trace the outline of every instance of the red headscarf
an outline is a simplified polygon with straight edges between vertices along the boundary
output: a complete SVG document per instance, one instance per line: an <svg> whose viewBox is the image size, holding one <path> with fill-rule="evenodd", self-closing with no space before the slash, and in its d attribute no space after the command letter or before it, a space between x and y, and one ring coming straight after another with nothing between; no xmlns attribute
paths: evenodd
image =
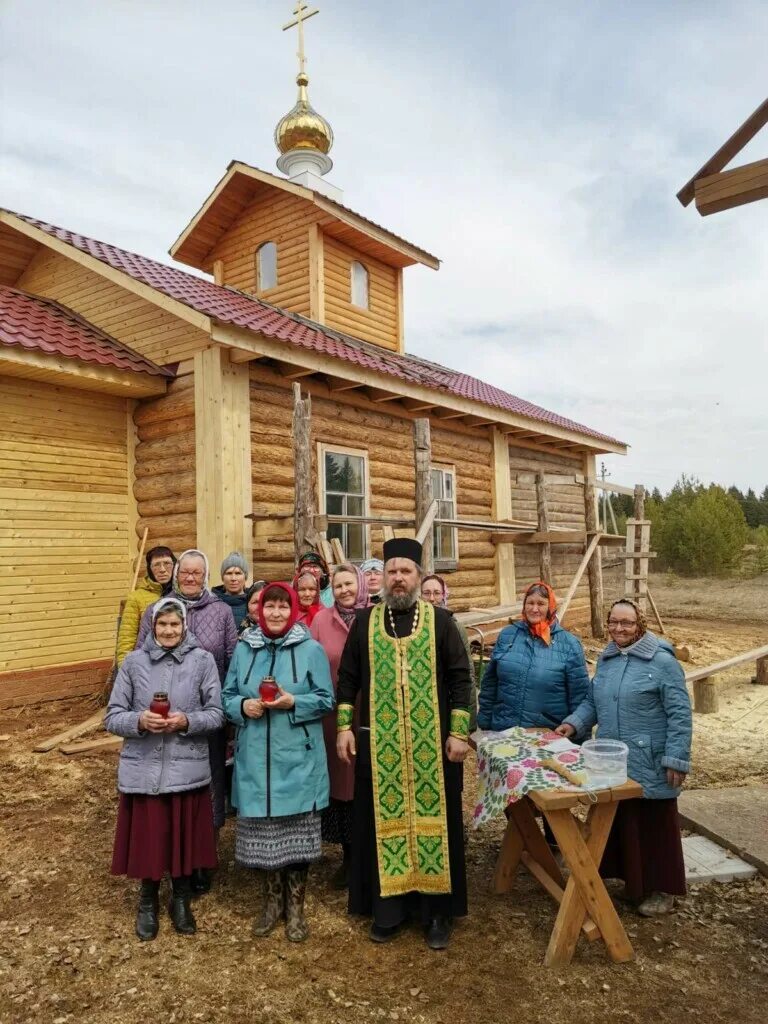
<svg viewBox="0 0 768 1024"><path fill-rule="evenodd" d="M523 599L523 618L526 622L531 635L535 637L540 637L547 646L551 645L551 626L554 622L556 617L557 602L552 588L546 582L540 581L530 585L525 592ZM537 588L545 589L548 600L548 607L546 619L535 623L528 622L525 616L525 602L531 591Z"/></svg>
<svg viewBox="0 0 768 1024"><path fill-rule="evenodd" d="M266 637L274 639L285 636L299 618L299 607L297 595L289 584L282 582L274 582L266 585L258 596L258 602L257 615L258 623ZM268 627L264 616L263 607L265 600L274 600L277 599L284 599L290 603L291 611L287 622L282 630L276 634L271 632Z"/></svg>
<svg viewBox="0 0 768 1024"><path fill-rule="evenodd" d="M297 595L299 603L299 616L298 621L310 626L316 614L324 607L320 598L320 584L316 575L311 571L309 566L301 569L294 576L292 586ZM303 607L298 597L299 581L305 577L312 580L315 587L315 595L312 604L308 607Z"/></svg>

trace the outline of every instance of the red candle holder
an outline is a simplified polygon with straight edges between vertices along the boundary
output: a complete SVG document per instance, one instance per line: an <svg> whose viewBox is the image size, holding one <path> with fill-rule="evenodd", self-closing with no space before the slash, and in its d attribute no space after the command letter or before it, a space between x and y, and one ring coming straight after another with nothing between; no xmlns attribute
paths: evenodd
<svg viewBox="0 0 768 1024"><path fill-rule="evenodd" d="M168 694L164 692L156 692L153 697L152 701L149 708L150 712L161 715L162 717L167 718L170 710L170 704Z"/></svg>
<svg viewBox="0 0 768 1024"><path fill-rule="evenodd" d="M279 695L279 688L275 678L271 676L262 677L259 687L259 693L262 700L266 702L273 702Z"/></svg>

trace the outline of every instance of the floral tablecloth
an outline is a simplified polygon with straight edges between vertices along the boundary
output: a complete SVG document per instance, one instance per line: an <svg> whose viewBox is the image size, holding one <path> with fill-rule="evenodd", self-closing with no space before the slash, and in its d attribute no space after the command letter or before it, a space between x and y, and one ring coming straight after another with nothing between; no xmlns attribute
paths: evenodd
<svg viewBox="0 0 768 1024"><path fill-rule="evenodd" d="M542 759L556 760L586 783L581 749L567 739L547 730L514 728L501 733L476 733L478 777L477 804L474 811L473 824L477 827L504 811L509 804L518 801L534 790L563 790L578 791L582 788L572 785L557 773L541 764Z"/></svg>

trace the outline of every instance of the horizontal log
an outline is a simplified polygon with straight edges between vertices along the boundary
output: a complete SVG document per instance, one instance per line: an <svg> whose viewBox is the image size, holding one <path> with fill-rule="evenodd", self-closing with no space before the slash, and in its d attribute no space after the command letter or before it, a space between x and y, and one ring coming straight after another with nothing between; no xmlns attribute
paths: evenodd
<svg viewBox="0 0 768 1024"><path fill-rule="evenodd" d="M146 460L170 458L180 455L194 453L196 449L195 433L192 431L184 433L164 436L150 441L139 441L135 448L135 461L138 463Z"/></svg>
<svg viewBox="0 0 768 1024"><path fill-rule="evenodd" d="M138 512L141 517L147 520L157 520L169 515L187 512L196 512L196 496L193 492L189 494L171 497L164 497L138 502Z"/></svg>
<svg viewBox="0 0 768 1024"><path fill-rule="evenodd" d="M195 426L195 418L193 414L189 416L182 416L174 420L160 421L137 427L137 436L139 441L151 441L161 438L167 438L190 433L194 436Z"/></svg>
<svg viewBox="0 0 768 1024"><path fill-rule="evenodd" d="M151 530L159 525L162 527L164 533L180 536L194 535L196 528L196 512L187 513L169 514L163 517L159 524L154 518L138 518L136 525L136 535L141 537L145 528Z"/></svg>
<svg viewBox="0 0 768 1024"><path fill-rule="evenodd" d="M176 394L168 395L156 400L140 404L134 411L134 422L137 427L176 419L181 416L194 415L194 393L191 388L187 388Z"/></svg>
<svg viewBox="0 0 768 1024"><path fill-rule="evenodd" d="M194 494L196 487L196 476L194 472L178 473L175 477L151 478L136 480L134 484L134 495L138 501L179 495Z"/></svg>

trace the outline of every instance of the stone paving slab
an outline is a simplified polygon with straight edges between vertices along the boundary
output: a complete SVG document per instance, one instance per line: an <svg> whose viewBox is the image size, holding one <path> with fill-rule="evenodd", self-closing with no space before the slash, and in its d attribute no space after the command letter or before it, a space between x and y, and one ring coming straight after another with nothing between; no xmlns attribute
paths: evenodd
<svg viewBox="0 0 768 1024"><path fill-rule="evenodd" d="M756 867L764 875L768 876L768 786L683 791L678 800L681 825L706 837L737 854L741 858Z"/></svg>
<svg viewBox="0 0 768 1024"><path fill-rule="evenodd" d="M686 880L689 884L698 882L717 881L725 883L738 879L754 877L758 873L756 867L746 862L728 850L702 835L694 835L683 838L682 843L685 862Z"/></svg>

